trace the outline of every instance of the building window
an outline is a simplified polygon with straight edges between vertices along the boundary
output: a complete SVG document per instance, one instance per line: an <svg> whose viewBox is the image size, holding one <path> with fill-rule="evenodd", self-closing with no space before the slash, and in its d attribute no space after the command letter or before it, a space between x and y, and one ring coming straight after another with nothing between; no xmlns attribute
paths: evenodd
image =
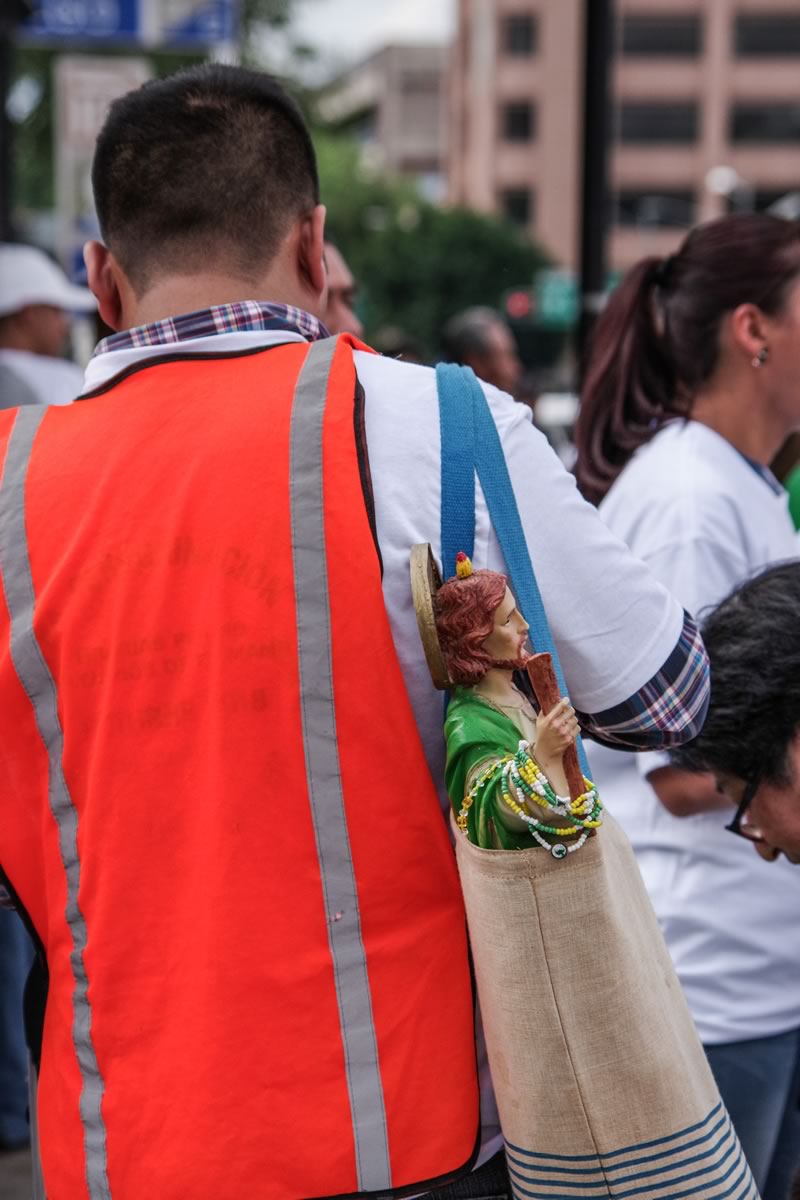
<svg viewBox="0 0 800 1200"><path fill-rule="evenodd" d="M620 141L625 144L670 143L691 143L697 140L698 132L698 105L693 103L647 102L623 102L620 106Z"/></svg>
<svg viewBox="0 0 800 1200"><path fill-rule="evenodd" d="M617 195L616 214L617 224L623 227L655 227L686 228L692 225L695 219L696 197L693 189L656 189L651 187L638 189L623 188Z"/></svg>
<svg viewBox="0 0 800 1200"><path fill-rule="evenodd" d="M527 188L514 188L505 190L500 195L500 208L506 218L515 224L527 228L532 222L534 214L534 205L531 190Z"/></svg>
<svg viewBox="0 0 800 1200"><path fill-rule="evenodd" d="M505 53L511 56L527 57L536 53L538 46L538 27L534 17L528 14L514 14L504 17L502 25L502 46Z"/></svg>
<svg viewBox="0 0 800 1200"><path fill-rule="evenodd" d="M760 143L764 144L800 142L800 103L761 103L743 102L733 105L730 122L731 140L737 143Z"/></svg>
<svg viewBox="0 0 800 1200"><path fill-rule="evenodd" d="M781 13L737 16L735 26L735 45L737 57L775 57L800 56L800 15Z"/></svg>
<svg viewBox="0 0 800 1200"><path fill-rule="evenodd" d="M622 53L626 56L640 56L655 57L698 56L702 51L702 25L700 16L690 15L671 16L666 14L641 16L626 15L622 19Z"/></svg>
<svg viewBox="0 0 800 1200"><path fill-rule="evenodd" d="M533 104L529 102L513 102L503 106L502 113L502 131L504 140L512 142L529 142L535 137L535 112Z"/></svg>
<svg viewBox="0 0 800 1200"><path fill-rule="evenodd" d="M405 71L401 73L399 83L400 91L407 95L424 95L437 96L441 89L442 74L438 71L416 70L414 71Z"/></svg>

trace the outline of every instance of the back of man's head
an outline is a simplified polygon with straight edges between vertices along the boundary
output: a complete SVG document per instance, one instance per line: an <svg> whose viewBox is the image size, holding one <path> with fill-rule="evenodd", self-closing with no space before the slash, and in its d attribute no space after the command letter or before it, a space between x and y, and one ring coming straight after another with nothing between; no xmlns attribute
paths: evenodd
<svg viewBox="0 0 800 1200"><path fill-rule="evenodd" d="M750 780L757 774L768 783L785 784L792 774L787 751L800 726L800 562L793 560L766 569L733 592L704 620L702 631L711 666L711 701L704 727L697 738L672 753L677 765L691 770L712 771L720 775Z"/></svg>
<svg viewBox="0 0 800 1200"><path fill-rule="evenodd" d="M446 361L463 364L471 362L475 356L481 356L491 352L491 333L502 320L494 310L488 307L475 306L456 314L448 320L443 329L441 338L443 355Z"/></svg>
<svg viewBox="0 0 800 1200"><path fill-rule="evenodd" d="M442 332L442 347L445 360L470 366L481 379L513 395L518 389L522 372L522 367L514 338L508 325L501 315L493 309L485 307L474 307L457 314L448 321Z"/></svg>
<svg viewBox="0 0 800 1200"><path fill-rule="evenodd" d="M139 295L148 289L156 276L216 269L255 279L267 269L295 219L314 208L320 196L313 144L298 106L269 75L236 67L208 64L147 84L114 102L98 138L91 176L102 237Z"/></svg>

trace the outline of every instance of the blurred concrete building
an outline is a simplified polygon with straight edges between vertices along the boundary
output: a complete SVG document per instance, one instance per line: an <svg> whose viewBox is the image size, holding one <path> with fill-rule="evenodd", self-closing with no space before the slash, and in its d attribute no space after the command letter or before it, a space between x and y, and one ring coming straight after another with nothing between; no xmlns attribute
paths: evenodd
<svg viewBox="0 0 800 1200"><path fill-rule="evenodd" d="M622 269L644 254L671 252L689 224L735 206L765 208L787 193L800 191L800 0L618 0L617 57L614 80L615 133L611 167L614 209L611 264ZM581 73L583 58L581 0L458 0L458 31L451 64L448 200L506 215L535 234L565 267L576 266L580 186Z"/></svg>
<svg viewBox="0 0 800 1200"><path fill-rule="evenodd" d="M447 73L448 50L444 47L433 45L389 45L344 73L327 86L318 101L318 112L327 126L347 132L363 144L366 153L376 166L416 180L423 194L431 200L440 201L446 197Z"/></svg>

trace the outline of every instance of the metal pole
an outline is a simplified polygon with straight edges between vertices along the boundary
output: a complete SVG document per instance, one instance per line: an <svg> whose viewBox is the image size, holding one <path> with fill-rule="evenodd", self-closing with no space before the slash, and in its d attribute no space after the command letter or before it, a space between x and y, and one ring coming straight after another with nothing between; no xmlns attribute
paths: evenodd
<svg viewBox="0 0 800 1200"><path fill-rule="evenodd" d="M12 208L12 134L11 123L7 113L7 98L11 83L12 63L12 38L10 25L3 21L0 24L0 241L13 241L13 233L11 212Z"/></svg>
<svg viewBox="0 0 800 1200"><path fill-rule="evenodd" d="M9 241L14 239L12 215L13 195L13 128L7 112L7 101L12 79L14 50L14 36L17 25L31 15L32 7L31 0L0 0L0 241Z"/></svg>
<svg viewBox="0 0 800 1200"><path fill-rule="evenodd" d="M607 272L607 238L610 221L609 177L609 152L612 125L610 87L613 52L614 0L584 0L584 80L580 276L581 300L578 335L579 364L582 371L591 330L604 301Z"/></svg>

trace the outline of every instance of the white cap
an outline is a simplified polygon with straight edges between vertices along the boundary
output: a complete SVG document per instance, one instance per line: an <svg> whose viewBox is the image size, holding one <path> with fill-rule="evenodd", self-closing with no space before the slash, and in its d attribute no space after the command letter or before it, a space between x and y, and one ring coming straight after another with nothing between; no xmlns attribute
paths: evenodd
<svg viewBox="0 0 800 1200"><path fill-rule="evenodd" d="M43 252L37 248L27 245L6 243L0 245L0 317L17 312L29 305L50 305L68 311L91 311L97 306L94 297L88 289L73 285L63 271Z"/></svg>

